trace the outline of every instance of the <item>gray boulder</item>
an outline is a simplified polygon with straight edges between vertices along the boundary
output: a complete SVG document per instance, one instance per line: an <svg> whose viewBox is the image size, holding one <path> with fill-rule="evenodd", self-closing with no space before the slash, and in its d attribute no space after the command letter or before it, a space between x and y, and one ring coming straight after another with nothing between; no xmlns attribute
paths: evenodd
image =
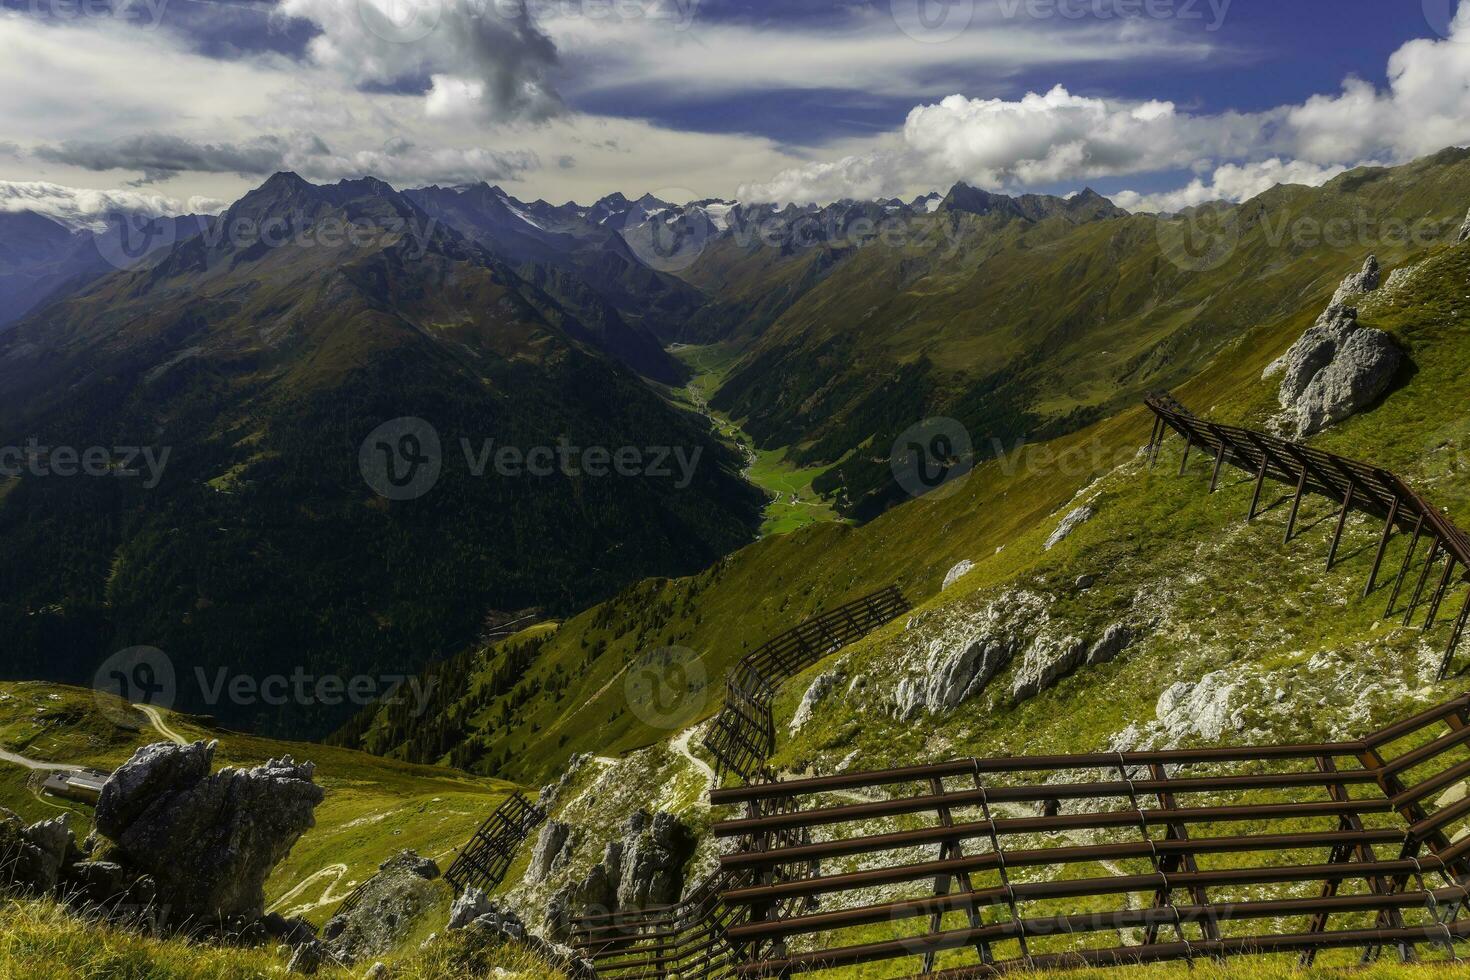
<svg viewBox="0 0 1470 980"><path fill-rule="evenodd" d="M1368 407L1387 389L1403 362L1403 353L1385 332L1360 326L1355 309L1333 305L1310 327L1285 355L1279 394L1280 405L1286 410L1286 420L1296 438L1309 436Z"/></svg>
<svg viewBox="0 0 1470 980"><path fill-rule="evenodd" d="M677 902L683 886L683 866L693 851L694 839L688 829L672 814L660 810L651 816L645 811L637 811L631 817L625 834L617 898L619 909L640 909Z"/></svg>
<svg viewBox="0 0 1470 980"><path fill-rule="evenodd" d="M1470 213L1467 213L1467 216L1458 233L1457 240L1460 244L1470 241Z"/></svg>
<svg viewBox="0 0 1470 980"><path fill-rule="evenodd" d="M452 905L447 929L453 931L465 928L470 922L497 909L484 891L471 886L458 896Z"/></svg>
<svg viewBox="0 0 1470 980"><path fill-rule="evenodd" d="M186 747L163 742L140 749L105 783L97 809L96 830L115 844L108 858L152 876L158 887L158 900L180 914L219 918L259 919L263 912L265 879L302 835L314 825L314 812L324 793L314 782L312 764L297 765L289 757L246 770L227 768L209 775L215 743L197 742Z"/></svg>
<svg viewBox="0 0 1470 980"><path fill-rule="evenodd" d="M1068 513L1053 531L1044 544L1044 550L1049 551L1068 537L1079 527L1094 517L1096 512L1094 508L1088 505L1082 505Z"/></svg>
<svg viewBox="0 0 1470 980"><path fill-rule="evenodd" d="M809 686L797 708L790 724L790 731L793 735L799 732L811 719L817 706L824 700L839 686L846 682L848 676L841 669L820 674Z"/></svg>
<svg viewBox="0 0 1470 980"><path fill-rule="evenodd" d="M0 889L8 888L29 894L49 895L56 891L61 879L63 868L78 856L74 835L67 827L65 815L27 827L17 815L8 810L0 809Z"/></svg>
<svg viewBox="0 0 1470 980"><path fill-rule="evenodd" d="M305 975L314 975L329 958L325 945L317 939L309 939L296 947L288 963L287 970L291 973Z"/></svg>
<svg viewBox="0 0 1470 980"><path fill-rule="evenodd" d="M351 964L386 954L397 948L430 911L435 908L443 886L434 884L440 877L440 870L435 862L408 850L380 864L379 872L365 884L357 901L352 909L331 919L322 930L322 937L331 956L342 963Z"/></svg>
<svg viewBox="0 0 1470 980"><path fill-rule="evenodd" d="M941 588L943 590L948 589L952 584L971 571L974 567L974 562L968 559L964 559L953 566L946 575Z"/></svg>

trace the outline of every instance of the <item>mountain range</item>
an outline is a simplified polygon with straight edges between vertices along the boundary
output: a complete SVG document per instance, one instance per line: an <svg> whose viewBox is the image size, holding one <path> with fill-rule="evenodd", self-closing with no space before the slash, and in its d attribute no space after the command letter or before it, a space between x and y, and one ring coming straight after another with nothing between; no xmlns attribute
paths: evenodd
<svg viewBox="0 0 1470 980"><path fill-rule="evenodd" d="M150 252L29 215L6 216L3 288L34 307L0 329L0 445L168 451L167 470L155 488L136 480L69 480L24 473L0 482L0 541L16 559L0 570L0 628L16 640L11 676L85 682L112 651L156 645L201 670L250 661L266 669L395 673L475 650L481 630L530 609L561 617L654 582L708 568L754 540L765 494L746 481L752 451L796 468L847 517L865 523L910 498L891 461L899 435L921 418L952 418L971 438L955 452L968 466L1077 431L1241 346L1264 323L1295 324L1306 303L1363 262L1363 241L1299 242L1290 230L1339 222L1459 227L1470 156L1454 149L1401 168L1356 170L1317 188L1282 186L1240 206L1209 206L1175 218L1128 214L1098 195L1008 197L959 184L942 197L776 208L714 200L681 204L613 194L588 207L521 201L490 185L398 191L371 177L322 186L279 173L219 215L143 226ZM679 479L485 476L491 451L564 446L698 459L683 486ZM364 478L365 455L408 444L369 438L386 422L427 420L440 443L442 475L421 499L391 499ZM192 681L181 706L261 730L319 736L346 721L349 707L308 715L271 706L207 703ZM1203 230L1231 242L1223 259L1178 253L1176 235ZM692 350L722 366L688 390ZM1374 240L1385 264L1406 256L1413 244ZM754 445L743 449L728 437L733 422Z"/></svg>

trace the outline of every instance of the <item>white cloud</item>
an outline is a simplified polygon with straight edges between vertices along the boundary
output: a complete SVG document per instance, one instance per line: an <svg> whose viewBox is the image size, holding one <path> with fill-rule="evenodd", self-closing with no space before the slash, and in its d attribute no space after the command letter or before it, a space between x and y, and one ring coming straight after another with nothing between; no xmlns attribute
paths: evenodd
<svg viewBox="0 0 1470 980"><path fill-rule="evenodd" d="M1289 184L1319 186L1346 171L1347 167L1340 165L1319 166L1305 161L1272 158L1264 161L1239 165L1225 164L1215 169L1208 183L1197 177L1184 188L1164 193L1148 194L1126 191L1113 195L1113 201L1120 207L1137 212L1177 212L1187 208L1214 201L1237 202L1250 199L1278 185Z"/></svg>
<svg viewBox="0 0 1470 980"><path fill-rule="evenodd" d="M1116 196L1125 207L1172 209L1215 199L1243 200L1279 183L1321 183L1348 168L1369 163L1400 163L1452 145L1470 144L1470 3L1461 4L1447 37L1405 43L1389 59L1386 89L1354 77L1346 80L1340 92L1256 113L1194 114L1166 102L1082 97L1061 86L1014 100L949 97L936 104L917 106L909 113L897 148L889 141L833 162L814 162L782 170L771 180L746 185L741 191L752 200L805 202L843 197L907 194L963 181L994 191L1190 169L1211 175L1172 192L1148 194L1128 190Z"/></svg>
<svg viewBox="0 0 1470 980"><path fill-rule="evenodd" d="M99 219L110 213L124 212L144 214L149 216L215 212L223 208L220 202L202 198L193 198L183 202L167 196L126 189L95 190L74 188L46 182L0 181L0 211L10 212L31 210L51 216L74 228L100 230L105 226Z"/></svg>
<svg viewBox="0 0 1470 980"><path fill-rule="evenodd" d="M281 15L309 20L323 31L308 44L313 61L356 84L390 85L435 76L435 88L453 87L461 99L469 99L480 116L488 120L545 119L564 109L550 78L558 60L554 42L533 23L523 4L464 0L283 0L279 7Z"/></svg>
<svg viewBox="0 0 1470 980"><path fill-rule="evenodd" d="M845 21L811 28L702 20L588 17L576 4L552 4L538 22L554 40L569 70L564 85L569 91L637 91L642 99L680 100L738 93L795 90L840 90L871 95L917 97L981 79L1002 83L1021 70L1066 65L1201 60L1221 50L1213 43L1180 35L1161 21L1124 20L1095 24L1038 25L978 9L970 29L944 43L922 43L899 29L882 3L849 7Z"/></svg>

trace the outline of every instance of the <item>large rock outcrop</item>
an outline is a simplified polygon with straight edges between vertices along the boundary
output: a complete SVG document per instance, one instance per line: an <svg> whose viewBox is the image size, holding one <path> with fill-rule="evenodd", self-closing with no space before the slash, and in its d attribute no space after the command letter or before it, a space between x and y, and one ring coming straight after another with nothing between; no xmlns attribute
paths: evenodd
<svg viewBox="0 0 1470 980"><path fill-rule="evenodd" d="M442 873L435 862L409 851L404 851L382 863L377 874L365 884L352 909L331 919L320 934L328 956L335 961L349 965L385 955L398 947L429 912L436 908L443 886L434 884Z"/></svg>
<svg viewBox="0 0 1470 980"><path fill-rule="evenodd" d="M265 880L301 836L314 825L314 812L324 793L314 782L312 764L297 765L289 757L246 770L227 768L210 775L215 743L197 742L184 747L165 742L141 748L106 782L97 807L96 831L114 843L109 858L150 875L157 884L159 900L182 915L252 919L262 916Z"/></svg>
<svg viewBox="0 0 1470 980"><path fill-rule="evenodd" d="M1265 368L1263 379L1281 375L1279 395L1287 435L1297 438L1307 437L1370 406L1388 388L1403 362L1403 354L1387 333L1359 325L1357 308L1347 305L1356 298L1379 289L1382 277L1376 257L1370 255L1361 271L1348 276L1338 288L1329 307L1284 355Z"/></svg>
<svg viewBox="0 0 1470 980"><path fill-rule="evenodd" d="M460 895L453 905L446 931L452 933L465 933L475 941L487 944L512 944L524 947L563 971L574 980L595 980L596 975L590 962L582 959L572 950L564 946L546 941L528 931L521 919L512 912L497 905L480 889L470 888Z"/></svg>
<svg viewBox="0 0 1470 980"><path fill-rule="evenodd" d="M56 891L65 868L78 856L73 832L68 828L65 815L27 827L17 815L7 809L0 809L0 887L35 895L49 895Z"/></svg>
<svg viewBox="0 0 1470 980"><path fill-rule="evenodd" d="M620 879L617 896L619 909L639 909L678 902L684 883L683 866L690 856L695 842L691 833L673 814L661 810L653 814L640 810L631 815L624 835Z"/></svg>
<svg viewBox="0 0 1470 980"><path fill-rule="evenodd" d="M1460 244L1470 241L1470 213L1467 213L1467 216L1458 233L1457 240Z"/></svg>
<svg viewBox="0 0 1470 980"><path fill-rule="evenodd" d="M1333 305L1310 327L1279 362L1282 376L1279 398L1290 434L1296 438L1312 435L1370 406L1389 387L1403 362L1403 353L1385 332L1359 325L1356 309Z"/></svg>
<svg viewBox="0 0 1470 980"><path fill-rule="evenodd" d="M1031 592L1008 593L988 603L977 612L938 626L916 620L915 627L931 635L922 648L922 668L899 679L893 698L893 714L899 721L910 721L922 713L936 714L947 712L980 692L1028 643L1045 618L1045 599Z"/></svg>
<svg viewBox="0 0 1470 980"><path fill-rule="evenodd" d="M562 821L549 820L542 826L532 852L525 878L528 882L537 883L543 881L571 860L575 844L570 826Z"/></svg>

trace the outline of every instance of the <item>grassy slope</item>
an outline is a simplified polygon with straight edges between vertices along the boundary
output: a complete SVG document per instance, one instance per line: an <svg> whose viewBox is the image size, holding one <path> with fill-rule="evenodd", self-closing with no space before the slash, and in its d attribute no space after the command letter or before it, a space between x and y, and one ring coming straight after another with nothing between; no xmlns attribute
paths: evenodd
<svg viewBox="0 0 1470 980"><path fill-rule="evenodd" d="M978 563L963 586L966 593L1027 579L1059 586L1084 572L1111 571L1083 600L1068 598L1076 613L1101 624L1123 600L1130 574L1167 558L1184 575L1198 567L1194 552L1225 536L1228 560L1243 562L1180 596L1179 616L1201 616L1200 628L1220 631L1222 638L1261 619L1279 594L1289 596L1287 611L1277 614L1270 656L1283 657L1370 635L1382 600L1322 616L1326 603L1341 604L1366 573L1365 530L1354 526L1354 545L1334 575L1316 584L1318 555L1309 555L1307 540L1283 552L1278 529L1243 534L1230 522L1243 514L1248 498L1239 475L1215 499L1204 495L1200 477L1177 481L1165 473L1114 478L1105 486L1119 518L1092 523L1064 546L1043 555L1038 548L1076 492L1130 457L1146 439L1149 422L1136 406L1088 429L979 467L956 491L913 501L860 528L825 523L756 543L699 576L675 581L651 580L562 625L529 673L510 727L483 731L484 750L509 748L512 758L504 775L536 780L554 774L573 752L613 753L652 743L669 735L631 715L621 684L629 664L650 650L673 642L699 651L710 679L718 679L740 655L814 611L875 587L897 582L918 603L934 599L945 573L962 558ZM1470 513L1464 489L1445 479L1452 456L1428 452L1459 429L1455 409L1463 400L1470 351L1462 339L1465 249L1438 250L1434 274L1383 311L1367 306L1364 317L1397 333L1420 369L1378 409L1324 434L1319 444L1403 470L1452 513ZM1196 411L1259 424L1269 413L1275 387L1259 381L1261 369L1284 350L1320 312L1337 281L1322 273L1291 316L1262 321L1232 342L1178 393ZM1094 697L1075 679L1025 706L1009 723L1033 724L1037 744L1057 734L1067 744L1090 744L1100 732L1121 728L1122 707L1114 697ZM1245 258L1257 267L1313 259L1258 246ZM530 690L557 673L568 681L559 698L539 698ZM1254 565L1279 569L1278 579L1242 581L1233 569ZM1381 633L1402 658L1414 636L1382 628ZM882 650L904 632L896 623L865 645ZM1307 510L1320 538L1325 504ZM717 707L718 691L704 691L705 716ZM1105 677L1126 670L1127 659L1093 673ZM875 730L873 764L889 754ZM911 741L890 744L893 755L912 749Z"/></svg>
<svg viewBox="0 0 1470 980"><path fill-rule="evenodd" d="M450 770L409 765L348 750L315 744L279 742L211 728L189 717L169 714L166 722L184 738L217 739L216 766L251 766L285 754L317 763L316 779L328 791L317 811L317 826L305 835L267 883L267 902L283 912L301 912L320 925L355 885L376 871L377 865L402 849L411 849L448 867L453 852L515 786ZM39 761L112 768L126 760L137 746L163 740L144 718L110 699L99 702L91 691L54 685L0 683L0 747ZM38 795L26 770L0 761L0 804L33 821L57 815L56 801ZM90 808L69 805L79 837L87 833Z"/></svg>
<svg viewBox="0 0 1470 980"><path fill-rule="evenodd" d="M51 980L60 977L106 980L258 980L285 975L286 961L272 949L243 950L152 938L80 921L51 904L0 899L0 976L8 980ZM452 935L436 942L429 948L386 959L393 977L405 980L453 980L494 975L498 980L556 980L565 974L522 950L499 947L476 951ZM315 975L330 980L340 980L361 975L361 970L348 971L328 964Z"/></svg>
<svg viewBox="0 0 1470 980"><path fill-rule="evenodd" d="M1174 227L1143 215L1070 227L1059 220L998 228L972 215L934 215L922 221L956 223L965 246L957 253L937 255L932 247L867 247L837 266L826 280L790 307L753 345L713 399L762 445L810 444L806 462L829 462L872 437L882 457L898 431L923 415L951 415L970 425L979 448L1051 426L1065 429L1129 406L1149 387L1181 384L1261 324L1289 320L1330 290L1372 250L1392 265L1415 249L1389 221L1421 221L1450 236L1463 218L1469 162L1455 150L1398 169L1354 171L1319 189L1281 187L1224 214L1226 231L1240 240L1229 262L1198 273L1173 265ZM837 469L853 503L885 477L879 469L859 458Z"/></svg>

